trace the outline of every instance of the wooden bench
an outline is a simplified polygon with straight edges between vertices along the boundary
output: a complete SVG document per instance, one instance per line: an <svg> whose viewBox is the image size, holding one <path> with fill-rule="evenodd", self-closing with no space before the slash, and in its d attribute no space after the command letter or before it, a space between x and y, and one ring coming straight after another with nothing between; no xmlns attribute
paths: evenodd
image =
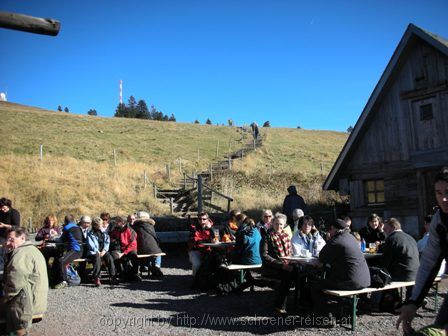
<svg viewBox="0 0 448 336"><path fill-rule="evenodd" d="M166 256L166 253L162 252L161 253L149 254L139 254L137 255L139 259L143 259L152 257L165 256ZM76 263L78 264L83 263L87 264L88 263L92 263L92 260L87 258L79 258L74 260L73 259L72 263Z"/></svg>
<svg viewBox="0 0 448 336"><path fill-rule="evenodd" d="M351 329L354 331L356 327L356 307L359 299L358 298L359 295L388 290L393 289L398 289L402 290L404 287L413 286L415 285L415 281L408 282L393 282L386 286L381 288L374 288L370 287L358 290L322 290L325 294L337 297L352 297L352 310ZM435 292L435 308L437 311L438 301L438 285L442 278L438 277L434 280Z"/></svg>
<svg viewBox="0 0 448 336"><path fill-rule="evenodd" d="M166 256L166 253L162 252L163 253L147 254L139 254L137 255L139 259L147 258L152 257L162 256ZM91 260L87 258L80 258L73 260L72 263L78 263L87 262L91 262Z"/></svg>
<svg viewBox="0 0 448 336"><path fill-rule="evenodd" d="M229 265L221 265L220 267L225 269L229 271L238 271L240 275L240 283L242 284L244 281L245 276L245 272L248 270L259 269L262 267L262 264L250 265L236 264L233 264ZM253 290L253 286L251 286L251 290Z"/></svg>
<svg viewBox="0 0 448 336"><path fill-rule="evenodd" d="M392 289L398 289L409 286L413 286L415 284L414 280L409 282L393 282L386 286L381 288L372 288L370 287L358 290L322 290L325 294L337 297L352 297L352 302L351 329L354 331L356 327L356 307L359 299L358 298L359 295L364 294Z"/></svg>

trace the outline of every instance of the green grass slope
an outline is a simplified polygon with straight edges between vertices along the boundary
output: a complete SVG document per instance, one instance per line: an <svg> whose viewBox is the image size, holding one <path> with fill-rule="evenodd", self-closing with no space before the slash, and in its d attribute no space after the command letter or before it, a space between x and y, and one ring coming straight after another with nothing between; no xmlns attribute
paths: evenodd
<svg viewBox="0 0 448 336"><path fill-rule="evenodd" d="M67 212L97 214L102 211L124 214L137 209L150 208L154 213L164 214L169 210L162 207L152 198L148 188L142 188L141 175L147 170L149 180L161 185L167 184L165 166L171 164L173 181L179 177L179 160L183 170L188 172L206 170L211 163L220 160L250 140L250 133L242 140L241 132L235 127L203 125L130 119L95 117L47 110L6 102L0 102L3 140L0 146L0 185L3 195L12 199L19 209L23 209L26 216L40 219L47 213L54 212L62 215ZM279 208L289 184L297 184L301 193L311 202L320 202L326 197L320 190L322 181L331 168L347 138L347 133L279 128L262 128L263 146L245 157L242 162L235 162L233 171L221 177L220 186L235 199L234 206L249 210L256 210L264 207ZM43 145L45 159L39 161L39 145ZM117 154L117 166L114 166L113 155L114 148ZM37 181L32 176L40 176Z"/></svg>

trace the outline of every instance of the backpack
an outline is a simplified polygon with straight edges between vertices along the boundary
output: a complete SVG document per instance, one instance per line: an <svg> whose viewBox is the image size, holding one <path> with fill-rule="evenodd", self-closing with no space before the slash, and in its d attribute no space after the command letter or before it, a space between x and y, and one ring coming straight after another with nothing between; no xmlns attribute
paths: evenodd
<svg viewBox="0 0 448 336"><path fill-rule="evenodd" d="M71 264L69 264L66 269L67 280L68 286L76 286L80 285L81 281L81 279L77 272L73 267Z"/></svg>
<svg viewBox="0 0 448 336"><path fill-rule="evenodd" d="M382 288L391 283L392 279L390 274L389 273L385 268L373 267L369 267L370 277L371 283L370 287L377 288Z"/></svg>

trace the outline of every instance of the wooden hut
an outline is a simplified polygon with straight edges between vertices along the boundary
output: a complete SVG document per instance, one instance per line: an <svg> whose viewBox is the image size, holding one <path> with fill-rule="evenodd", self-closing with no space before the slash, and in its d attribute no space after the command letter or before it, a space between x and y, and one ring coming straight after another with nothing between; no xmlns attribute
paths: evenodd
<svg viewBox="0 0 448 336"><path fill-rule="evenodd" d="M433 188L433 181L435 173L448 163L448 40L410 24L397 47L385 70L376 86L323 186L323 190L337 190L342 197L347 197L350 201L350 214L353 219L353 226L358 229L366 224L367 215L374 212L386 218L395 217L401 221L404 230L415 236L419 236L423 217L431 212L436 203Z"/></svg>

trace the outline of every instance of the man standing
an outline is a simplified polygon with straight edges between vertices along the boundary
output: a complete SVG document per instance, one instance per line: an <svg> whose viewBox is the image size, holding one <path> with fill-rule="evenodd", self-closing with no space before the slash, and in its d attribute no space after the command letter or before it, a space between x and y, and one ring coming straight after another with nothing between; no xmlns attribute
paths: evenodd
<svg viewBox="0 0 448 336"><path fill-rule="evenodd" d="M401 314L396 323L397 328L403 323L402 327L405 334L412 332L411 323L416 314L417 309L422 305L424 299L432 285L435 278L438 272L443 259L448 257L448 168L445 168L436 175L434 187L435 187L435 194L439 209L432 219L430 229L428 243L423 253L411 297L401 308ZM448 331L448 299L445 298L434 323L437 327Z"/></svg>
<svg viewBox="0 0 448 336"><path fill-rule="evenodd" d="M27 240L27 233L25 229L19 227L10 231L7 237L6 247L10 252L10 256L5 268L4 293L2 304L0 308L2 316L6 316L7 332L16 335L27 335L32 323L32 315L45 313L47 308L48 283L47 270L45 259L42 254L32 243Z"/></svg>
<svg viewBox="0 0 448 336"><path fill-rule="evenodd" d="M284 214L287 216L287 224L292 224L293 222L293 218L292 214L295 209L300 209L305 213L303 214L307 214L307 206L303 198L299 195L295 186L293 185L292 185L287 188L288 194L285 198L283 203L282 212Z"/></svg>

